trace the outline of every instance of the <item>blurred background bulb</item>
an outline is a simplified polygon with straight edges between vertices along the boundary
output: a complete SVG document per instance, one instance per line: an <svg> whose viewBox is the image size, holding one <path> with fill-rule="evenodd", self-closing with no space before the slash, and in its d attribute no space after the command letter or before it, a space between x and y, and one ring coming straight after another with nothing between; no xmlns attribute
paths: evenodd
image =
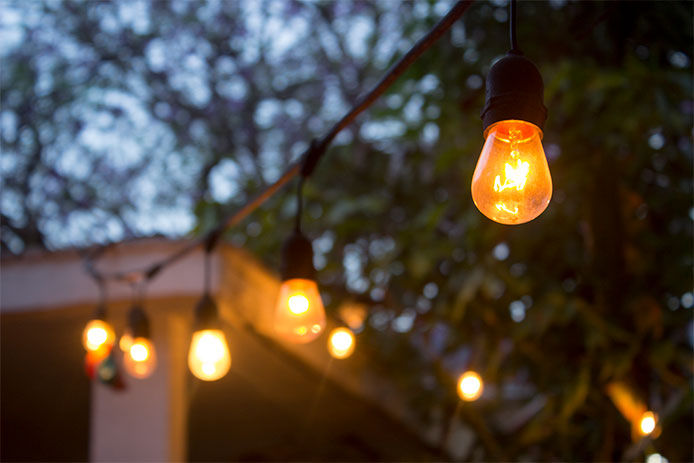
<svg viewBox="0 0 694 463"><path fill-rule="evenodd" d="M133 342L132 333L128 330L126 330L119 340L119 346L120 350L124 353L128 352Z"/></svg>
<svg viewBox="0 0 694 463"><path fill-rule="evenodd" d="M478 399L481 395L483 391L483 383L481 378L475 371L468 371L461 375L458 382L458 394L461 399L465 401L473 401Z"/></svg>
<svg viewBox="0 0 694 463"><path fill-rule="evenodd" d="M486 131L486 140L474 171L471 188L473 200L478 209L488 218L502 224L522 224L535 218L545 210L552 196L552 182L545 154L541 143L542 131L532 123L518 120L506 120L492 124Z"/></svg>
<svg viewBox="0 0 694 463"><path fill-rule="evenodd" d="M132 376L136 378L142 379L151 375L156 366L156 353L153 345L149 339L143 337L139 337L132 340L132 342L124 356L124 365L127 372Z"/></svg>
<svg viewBox="0 0 694 463"><path fill-rule="evenodd" d="M191 371L197 378L207 381L214 381L221 378L229 371L231 363L231 359L224 333L220 330L214 329L197 330L193 334L188 356L188 364Z"/></svg>
<svg viewBox="0 0 694 463"><path fill-rule="evenodd" d="M294 343L306 343L311 341L319 335L325 326L325 310L318 289L317 283L313 280L298 278L293 278L283 282L281 286L275 312L275 331L283 338Z"/></svg>
<svg viewBox="0 0 694 463"><path fill-rule="evenodd" d="M88 352L92 352L100 350L110 350L115 341L115 334L109 323L99 319L93 319L88 322L83 331L82 342L83 346Z"/></svg>
<svg viewBox="0 0 694 463"><path fill-rule="evenodd" d="M657 421L656 416L652 411L646 411L641 417L639 424L639 428L642 435L649 435L655 430Z"/></svg>
<svg viewBox="0 0 694 463"><path fill-rule="evenodd" d="M343 359L348 357L353 353L355 346L355 338L353 334L349 329L342 327L333 330L329 335L328 346L329 352L331 356L337 359Z"/></svg>

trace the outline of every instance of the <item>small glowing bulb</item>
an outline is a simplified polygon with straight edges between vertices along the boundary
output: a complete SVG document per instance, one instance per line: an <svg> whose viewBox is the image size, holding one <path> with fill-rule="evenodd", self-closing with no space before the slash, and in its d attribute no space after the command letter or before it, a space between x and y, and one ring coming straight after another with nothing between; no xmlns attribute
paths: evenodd
<svg viewBox="0 0 694 463"><path fill-rule="evenodd" d="M465 401L475 401L480 397L483 391L483 383L481 378L475 371L467 371L459 378L458 385L458 394L461 399Z"/></svg>
<svg viewBox="0 0 694 463"><path fill-rule="evenodd" d="M102 320L98 319L93 319L88 322L83 331L82 343L85 349L90 352L99 350L103 348L110 349L115 340L115 335L111 325Z"/></svg>
<svg viewBox="0 0 694 463"><path fill-rule="evenodd" d="M133 342L132 333L131 335L130 331L126 331L121 337L119 341L119 346L120 350L124 353L128 352Z"/></svg>
<svg viewBox="0 0 694 463"><path fill-rule="evenodd" d="M668 459L657 453L654 453L649 455L646 459L646 463L668 463Z"/></svg>
<svg viewBox="0 0 694 463"><path fill-rule="evenodd" d="M640 431L643 435L649 435L655 430L656 426L657 419L655 414L651 411L646 411L641 417L639 425Z"/></svg>
<svg viewBox="0 0 694 463"><path fill-rule="evenodd" d="M229 370L231 363L231 359L224 333L220 330L214 330L210 329L195 331L193 334L188 356L188 364L191 371L197 378L207 381L214 381L223 377Z"/></svg>
<svg viewBox="0 0 694 463"><path fill-rule="evenodd" d="M355 346L355 338L353 334L349 329L341 327L333 330L330 334L328 342L328 348L331 356L337 359L343 359L348 357L353 353Z"/></svg>
<svg viewBox="0 0 694 463"><path fill-rule="evenodd" d="M518 120L504 120L491 125L485 133L486 140L475 169L471 187L473 200L478 209L488 218L502 224L521 224L534 219L544 211L549 203L552 193L552 182L545 154L541 143L542 131L532 123Z"/></svg>
<svg viewBox="0 0 694 463"><path fill-rule="evenodd" d="M142 379L151 375L155 368L156 364L156 353L153 345L148 338L139 337L132 340L132 343L124 356L124 364L125 368L131 376Z"/></svg>
<svg viewBox="0 0 694 463"><path fill-rule="evenodd" d="M319 293L317 284L314 280L295 278L284 281L281 286L275 312L274 326L278 335L291 342L300 343L306 343L311 341L319 335L325 326L325 313L323 304Z"/></svg>

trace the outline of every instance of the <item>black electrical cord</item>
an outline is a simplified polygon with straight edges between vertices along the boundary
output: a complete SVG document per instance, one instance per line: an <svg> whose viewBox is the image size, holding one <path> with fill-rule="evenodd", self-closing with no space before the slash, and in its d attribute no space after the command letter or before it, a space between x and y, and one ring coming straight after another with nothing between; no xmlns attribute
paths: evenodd
<svg viewBox="0 0 694 463"><path fill-rule="evenodd" d="M301 233L301 221L303 210L303 189L305 178L302 174L298 181L296 195L297 207L296 211L295 224L294 228L296 233Z"/></svg>
<svg viewBox="0 0 694 463"><path fill-rule="evenodd" d="M225 231L239 223L283 187L294 177L300 174L303 178L309 176L337 134L353 122L356 117L368 108L429 48L461 17L475 0L462 0L457 2L443 18L385 73L384 77L371 90L358 100L355 104L321 139L313 141L302 157L302 161L291 166L272 184L268 186L244 205L226 218L205 236L192 241L180 249L143 270L137 270L105 273L97 271L91 258L87 257L85 261L86 270L91 276L109 280L128 282L148 281L152 279L164 268L183 257L199 246L204 245L215 244L219 236Z"/></svg>
<svg viewBox="0 0 694 463"><path fill-rule="evenodd" d="M521 50L518 48L517 39L517 0L510 0L509 5L509 17L509 26L510 42L511 48L510 53L518 54L522 54Z"/></svg>
<svg viewBox="0 0 694 463"><path fill-rule="evenodd" d="M204 294L207 295L210 293L211 285L211 252L206 250L204 257L203 283Z"/></svg>

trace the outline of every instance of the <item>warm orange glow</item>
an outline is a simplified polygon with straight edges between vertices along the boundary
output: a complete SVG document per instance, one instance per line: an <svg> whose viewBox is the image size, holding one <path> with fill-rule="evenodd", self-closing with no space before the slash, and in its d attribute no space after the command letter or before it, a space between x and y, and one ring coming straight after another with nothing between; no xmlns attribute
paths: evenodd
<svg viewBox="0 0 694 463"><path fill-rule="evenodd" d="M126 331L120 338L119 343L119 347L122 352L127 353L129 350L133 342L133 339L131 334L130 331Z"/></svg>
<svg viewBox="0 0 694 463"><path fill-rule="evenodd" d="M483 383L481 378L475 371L467 371L459 378L457 391L460 398L465 401L475 401L480 397L483 391Z"/></svg>
<svg viewBox="0 0 694 463"><path fill-rule="evenodd" d="M197 378L207 381L214 381L223 377L229 370L231 363L231 359L224 333L220 330L200 330L193 333L192 339L188 356L188 365L190 370Z"/></svg>
<svg viewBox="0 0 694 463"><path fill-rule="evenodd" d="M291 279L283 282L281 286L275 313L275 330L279 335L289 341L299 343L306 343L316 338L325 326L325 312L316 281L304 279Z"/></svg>
<svg viewBox="0 0 694 463"><path fill-rule="evenodd" d="M85 357L85 369L89 377L93 378L97 368L108 356L110 352L110 348L105 347L107 346L101 346L103 347L96 350L91 351L87 351Z"/></svg>
<svg viewBox="0 0 694 463"><path fill-rule="evenodd" d="M115 335L111 325L102 320L98 319L93 319L88 322L83 331L82 342L84 348L89 352L97 351L103 348L109 350L115 341Z"/></svg>
<svg viewBox="0 0 694 463"><path fill-rule="evenodd" d="M153 345L150 340L146 338L139 337L132 340L132 343L124 356L124 364L125 368L131 376L142 379L151 375L155 368L156 364L156 353Z"/></svg>
<svg viewBox="0 0 694 463"><path fill-rule="evenodd" d="M348 357L353 353L355 346L355 338L353 334L349 329L342 327L333 330L330 334L328 342L328 348L331 356L337 359L343 359Z"/></svg>
<svg viewBox="0 0 694 463"><path fill-rule="evenodd" d="M646 411L641 417L639 424L639 429L642 435L649 435L655 430L657 422L657 418L655 414L651 411Z"/></svg>
<svg viewBox="0 0 694 463"><path fill-rule="evenodd" d="M475 169L471 187L473 200L478 209L488 218L502 224L519 224L527 222L537 217L546 209L552 194L552 182L545 154L541 143L542 133L538 127L528 121L508 120L495 123L488 128L485 135L486 140Z"/></svg>

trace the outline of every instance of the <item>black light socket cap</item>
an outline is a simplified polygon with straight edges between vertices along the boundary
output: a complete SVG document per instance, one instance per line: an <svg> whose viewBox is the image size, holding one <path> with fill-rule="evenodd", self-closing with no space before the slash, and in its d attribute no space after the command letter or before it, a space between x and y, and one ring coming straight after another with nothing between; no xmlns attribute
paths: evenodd
<svg viewBox="0 0 694 463"><path fill-rule="evenodd" d="M139 306L134 306L129 313L128 319L132 337L135 338L141 337L149 339L150 337L150 324L147 316L143 309Z"/></svg>
<svg viewBox="0 0 694 463"><path fill-rule="evenodd" d="M519 52L511 51L492 66L486 80L486 102L481 114L484 132L494 123L505 120L520 120L532 123L542 130L547 116L547 111L543 101L544 86L541 74L533 63Z"/></svg>
<svg viewBox="0 0 694 463"><path fill-rule="evenodd" d="M106 307L104 304L100 304L95 310L94 319L100 320L102 321L106 321Z"/></svg>
<svg viewBox="0 0 694 463"><path fill-rule="evenodd" d="M200 301L198 303L195 308L195 323L194 327L195 331L209 329L220 329L219 323L218 308L213 298L208 294L204 294Z"/></svg>
<svg viewBox="0 0 694 463"><path fill-rule="evenodd" d="M306 238L301 232L295 231L284 243L282 251L281 277L283 281L296 278L315 280L316 276L316 272L313 263L313 251L311 241Z"/></svg>

